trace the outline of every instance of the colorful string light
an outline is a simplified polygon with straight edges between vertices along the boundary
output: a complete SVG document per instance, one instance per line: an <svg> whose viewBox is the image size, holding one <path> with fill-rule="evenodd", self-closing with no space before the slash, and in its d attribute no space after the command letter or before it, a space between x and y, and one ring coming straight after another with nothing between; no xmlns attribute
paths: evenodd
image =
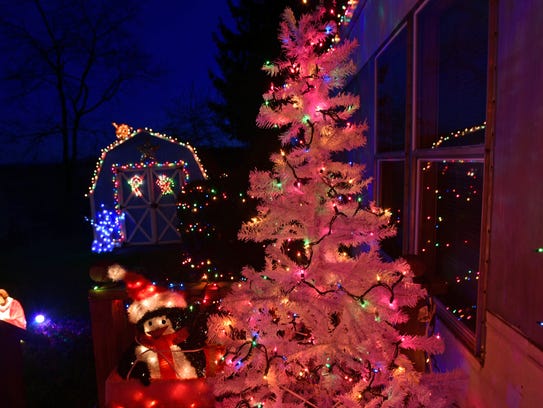
<svg viewBox="0 0 543 408"><path fill-rule="evenodd" d="M143 132L159 139L164 140L187 149L200 173L197 178L202 177L206 179L207 175L193 147L168 136L154 132L148 128L135 130L126 124L120 124L113 123L117 139L106 148L102 149L93 174L87 197L91 198L92 215L95 219L91 221L95 230L95 241L91 250L97 252L109 251L124 241L123 226L118 224L124 223L124 218L119 201L119 192L121 180L119 174L123 172L132 171L133 175L127 179L127 184L133 195L140 198L144 196L149 187L145 188L146 177L156 177L155 183L159 190L161 195L175 195L174 188L177 180L180 186L191 179L187 169L188 163L182 160L159 162L153 159L152 155L148 154L141 157L142 161L134 163L113 163L110 170L113 175L113 193L110 198L100 186L102 196L98 198L94 196L99 178L107 155L114 149ZM176 172L178 168L181 173L180 178L175 180L171 172ZM114 210L118 213L115 221L112 214L105 214ZM100 205L101 214L93 208ZM143 170L141 173L136 173L132 170ZM115 232L109 232L112 224ZM148 142L154 152L155 146ZM165 171L162 173L156 173L161 170ZM99 199L103 203L96 203ZM108 235L114 236L111 240ZM104 207L106 203L108 207Z"/></svg>
<svg viewBox="0 0 543 408"><path fill-rule="evenodd" d="M132 190L132 193L136 195L137 197L141 197L142 195L140 188L143 184L143 179L141 175L134 175L128 180L128 184L129 184Z"/></svg>
<svg viewBox="0 0 543 408"><path fill-rule="evenodd" d="M105 148L101 149L100 156L96 164L95 169L91 178L91 184L88 191L87 196L93 194L105 159L109 152L132 138L140 132L144 131L155 137L177 144L188 149L191 153L204 178L208 178L207 173L200 160L194 147L187 143L182 142L170 136L156 132L151 129L147 128L135 130L127 125L116 125L117 133L122 133L122 137L117 136L117 140L113 142ZM131 132L127 136L128 130ZM118 131L119 127L123 130Z"/></svg>
<svg viewBox="0 0 543 408"><path fill-rule="evenodd" d="M389 225L390 213L359 201L368 181L363 176L363 166L342 162L334 153L363 147L366 125L348 123L358 105L358 97L334 91L345 88L344 78L350 75L348 56L355 50L351 43L341 44L330 53L316 48L326 42L328 11L322 9L297 21L293 14L286 11L279 35L286 58L275 68L286 77L287 86L271 88L265 95L256 123L261 127L283 127L285 132L279 136L284 150L271 156L272 171L255 171L251 172L249 193L258 200L257 215L242 225L238 238L259 243L265 248L265 265L264 269L244 268L245 281L238 282L223 300L224 313L211 319L210 331L225 344L225 375L216 394L226 404L248 407L258 404L320 406L349 405L397 406L405 402L422 405L429 393L413 373L413 366L400 351L405 348L433 354L443 349L439 335L400 336L398 325L410 319L404 312L425 296L425 291L412 281L413 276L406 265L384 261L380 253L379 240L395 235ZM264 68L272 75L275 70Z"/></svg>
<svg viewBox="0 0 543 408"><path fill-rule="evenodd" d="M461 138L485 129L486 127L486 121L481 125L473 126L469 128L464 129L451 132L448 135L440 136L437 141L432 143L432 149L438 148L442 144L452 139Z"/></svg>
<svg viewBox="0 0 543 408"><path fill-rule="evenodd" d="M97 253L110 252L123 241L123 236L121 226L123 222L124 214L117 214L117 212L108 210L101 206L101 211L96 214L96 219L90 221L95 231L95 238L92 244L91 251Z"/></svg>
<svg viewBox="0 0 543 408"><path fill-rule="evenodd" d="M163 195L173 194L173 188L175 185L175 181L171 178L164 174L160 174L157 178L156 183L159 187Z"/></svg>

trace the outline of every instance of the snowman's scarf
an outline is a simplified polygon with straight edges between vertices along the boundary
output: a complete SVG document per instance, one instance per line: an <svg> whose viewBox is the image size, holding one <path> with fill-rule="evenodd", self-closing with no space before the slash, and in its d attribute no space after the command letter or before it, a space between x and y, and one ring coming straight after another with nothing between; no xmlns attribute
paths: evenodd
<svg viewBox="0 0 543 408"><path fill-rule="evenodd" d="M200 350L183 350L177 345L187 339L188 335L188 329L184 328L176 332L165 335L155 339L147 335L140 335L135 338L138 345L136 355L137 361L142 361L146 363L149 368L152 379L184 379L197 378L196 370L185 356L185 352L194 352ZM134 368L134 364L130 371ZM128 377L131 375L129 371Z"/></svg>

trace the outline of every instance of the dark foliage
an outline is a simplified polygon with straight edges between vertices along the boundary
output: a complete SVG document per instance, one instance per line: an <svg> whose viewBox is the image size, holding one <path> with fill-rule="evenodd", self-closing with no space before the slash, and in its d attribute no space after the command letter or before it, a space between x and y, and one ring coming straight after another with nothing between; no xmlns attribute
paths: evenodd
<svg viewBox="0 0 543 408"><path fill-rule="evenodd" d="M298 13L310 10L311 5L304 5L298 0L280 0L268 1L240 0L236 2L228 0L229 8L235 24L233 29L221 21L218 31L214 34L213 39L219 49L216 59L220 72L210 72L210 77L220 96L220 101L211 103L211 107L217 116L217 126L226 134L232 138L246 142L252 154L247 159L248 169L270 167L268 159L270 152L278 150L277 129L259 129L255 123L264 91L270 87L271 81L261 68L268 61L275 60L280 54L280 44L277 39L277 29L284 9L288 6Z"/></svg>
<svg viewBox="0 0 543 408"><path fill-rule="evenodd" d="M62 165L48 165L6 166L0 167L0 207L4 218L0 225L0 240L2 247L0 254L0 285L21 302L28 322L27 337L23 345L25 402L28 408L72 406L83 407L95 407L97 403L97 390L89 312L88 293L91 283L88 273L93 257L90 248L92 240L92 230L84 218L88 213L88 202L84 196L94 163L79 163L73 175L79 182L70 193L64 189ZM34 323L33 317L42 312L47 320L41 325Z"/></svg>
<svg viewBox="0 0 543 408"><path fill-rule="evenodd" d="M251 215L256 213L256 201L246 195L246 181L224 175L220 177L191 183L184 187L179 198L180 204L178 215L180 222L179 227L186 253L186 257L190 257L191 262L185 265L184 276L193 275L194 280L201 279L205 273L209 280L220 281L229 281L239 279L242 267L246 265L257 267L263 263L263 251L262 247L251 242L243 242L237 239L237 234L243 221L250 219Z"/></svg>
<svg viewBox="0 0 543 408"><path fill-rule="evenodd" d="M211 102L210 106L216 115L216 126L230 138L245 142L249 151L245 164L249 170L255 167L262 169L272 168L268 156L279 149L278 133L279 129L264 129L257 127L255 122L262 101L262 95L273 83L278 84L283 83L282 78L270 78L262 69L263 65L278 58L281 52L281 45L277 39L277 30L285 8L292 9L297 18L303 14L312 12L316 7L323 6L329 11L335 10L332 14L336 17L347 0L311 0L304 2L297 0L227 0L234 23L234 27L230 27L223 20L219 24L218 31L214 33L213 40L217 46L218 52L215 58L220 71L208 73L220 97L218 101Z"/></svg>

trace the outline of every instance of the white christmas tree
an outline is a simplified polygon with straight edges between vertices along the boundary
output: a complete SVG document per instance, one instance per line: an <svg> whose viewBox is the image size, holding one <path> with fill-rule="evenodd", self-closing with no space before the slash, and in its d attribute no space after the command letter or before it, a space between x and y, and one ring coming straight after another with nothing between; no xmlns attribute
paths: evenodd
<svg viewBox="0 0 543 408"><path fill-rule="evenodd" d="M227 407L440 407L446 400L433 393L404 351L409 349L434 354L444 350L439 336L419 336L401 332L399 327L409 319L409 313L426 294L425 290L413 282L411 269L404 260L387 261L383 258L379 241L396 233L389 223L390 213L360 199L370 180L364 177L364 165L343 162L335 159L339 152L363 147L367 125L349 122L358 108L359 98L343 91L347 78L356 71L350 56L356 46L355 42L336 43L337 29L322 10L303 16L298 21L288 8L284 13L279 35L284 53L280 61L263 66L273 77L284 78L284 85L274 86L266 93L257 121L260 127L280 127L283 150L271 156L272 171L252 171L249 194L259 199L258 215L241 226L240 239L262 242L266 249L265 267L260 272L248 267L243 270L244 279L222 300L222 313L209 318L209 341L225 345L224 373L212 380L218 404Z"/></svg>

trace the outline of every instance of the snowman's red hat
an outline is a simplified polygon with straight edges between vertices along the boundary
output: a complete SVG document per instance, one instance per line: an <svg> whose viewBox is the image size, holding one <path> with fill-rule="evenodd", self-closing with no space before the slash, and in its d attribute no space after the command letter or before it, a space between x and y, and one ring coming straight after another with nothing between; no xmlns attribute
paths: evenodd
<svg viewBox="0 0 543 408"><path fill-rule="evenodd" d="M181 293L169 290L163 287L157 286L140 274L128 271L120 265L116 264L108 267L108 276L114 281L120 281L124 279L128 295L133 301L128 308L128 315L129 321L135 324L140 321L147 312L153 311L162 307L171 308L175 307L184 308L187 306L185 298Z"/></svg>

